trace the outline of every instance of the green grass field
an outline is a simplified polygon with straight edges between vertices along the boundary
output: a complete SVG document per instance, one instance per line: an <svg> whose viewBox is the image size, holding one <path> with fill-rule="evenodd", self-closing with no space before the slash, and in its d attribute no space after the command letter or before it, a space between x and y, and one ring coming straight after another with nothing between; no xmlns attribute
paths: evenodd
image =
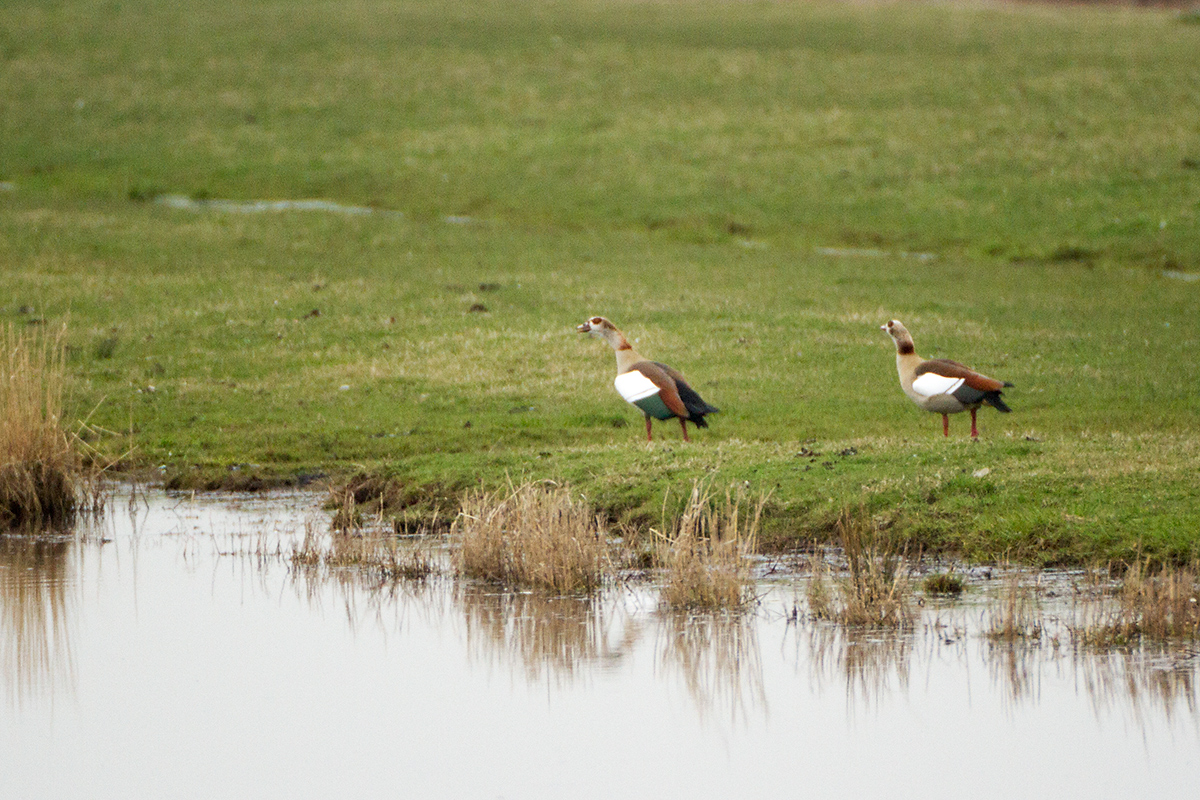
<svg viewBox="0 0 1200 800"><path fill-rule="evenodd" d="M763 540L779 547L822 536L841 507L862 503L922 546L978 559L1007 558L1050 563L1200 554L1200 192L1200 26L1175 11L1017 5L727 2L248 0L237 2L18 0L0 18L0 323L69 325L70 413L100 455L185 485L219 484L224 476L376 475L390 479L394 513L424 514L468 487L529 478L569 481L615 519L657 525L665 492L680 503L696 477L773 492ZM1010 416L981 410L981 442L969 442L965 414L951 420L951 440L899 391L891 341L878 326L893 316L907 323L923 356L955 358L1012 383ZM644 443L640 414L614 393L612 352L573 328L594 313L612 318L647 356L675 365L720 412L684 446L676 425L658 423L655 444ZM163 204L163 195L243 202L319 199L372 213Z"/></svg>

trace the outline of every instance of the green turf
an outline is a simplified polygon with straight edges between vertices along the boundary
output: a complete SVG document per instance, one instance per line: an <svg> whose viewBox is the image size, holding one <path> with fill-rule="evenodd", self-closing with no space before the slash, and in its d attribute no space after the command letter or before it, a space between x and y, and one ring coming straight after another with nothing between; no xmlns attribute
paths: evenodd
<svg viewBox="0 0 1200 800"><path fill-rule="evenodd" d="M781 544L820 535L841 506L861 502L927 547L1051 562L1153 555L1186 560L1200 549L1200 350L1200 162L1200 28L1174 12L1002 5L724 2L192 2L62 0L6 4L0 38L0 321L69 325L72 418L89 420L91 445L129 465L158 468L178 483L221 475L388 474L422 510L470 485L530 477L572 481L613 516L648 524L699 475L773 491L767 538ZM1017 385L1006 394L1014 414L981 413L982 442L968 443L966 417L952 418L952 439L899 392L891 342L878 326L892 316L907 323L923 356L955 358ZM613 354L573 328L591 314L607 315L649 356L678 367L720 412L684 446L676 425L656 422L656 445L644 444L641 417L612 390ZM160 195L241 201L322 199L375 214L295 210L259 213L160 204Z"/></svg>

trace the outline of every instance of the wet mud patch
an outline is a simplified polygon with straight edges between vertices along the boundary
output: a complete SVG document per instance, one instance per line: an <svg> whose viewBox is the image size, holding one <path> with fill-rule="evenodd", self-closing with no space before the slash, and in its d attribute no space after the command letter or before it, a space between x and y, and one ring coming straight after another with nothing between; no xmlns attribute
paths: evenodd
<svg viewBox="0 0 1200 800"><path fill-rule="evenodd" d="M235 466L220 472L197 468L173 470L169 468L161 477L161 486L168 491L224 492L257 493L281 489L296 489L309 487L328 479L324 473L279 474L257 469L240 466Z"/></svg>
<svg viewBox="0 0 1200 800"><path fill-rule="evenodd" d="M414 533L426 531L444 532L449 529L463 497L471 485L440 482L425 483L398 476L360 473L331 487L326 502L326 508L335 509L341 519L335 519L335 524L352 527L366 518L387 519L397 533Z"/></svg>

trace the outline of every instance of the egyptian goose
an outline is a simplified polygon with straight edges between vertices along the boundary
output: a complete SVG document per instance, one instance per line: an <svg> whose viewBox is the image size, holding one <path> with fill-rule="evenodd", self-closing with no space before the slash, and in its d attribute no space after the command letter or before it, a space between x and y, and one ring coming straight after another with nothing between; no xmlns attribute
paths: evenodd
<svg viewBox="0 0 1200 800"><path fill-rule="evenodd" d="M588 333L607 342L615 352L617 363L617 375L614 385L623 398L640 409L645 416L647 440L652 441L651 418L665 420L674 417L680 420L684 441L690 441L685 423L691 421L698 427L709 427L703 416L719 410L704 401L688 384L680 373L665 364L650 361L633 349L624 335L607 319L596 315L577 327L578 333Z"/></svg>
<svg viewBox="0 0 1200 800"><path fill-rule="evenodd" d="M902 389L908 397L924 410L942 414L944 435L949 436L949 414L969 410L971 415L971 437L977 439L976 413L978 408L985 403L1004 413L1012 411L1001 399L1001 389L1014 386L1009 382L996 380L976 372L956 362L943 359L924 360L917 355L911 335L899 320L892 320L881 326L894 340L897 352L896 363Z"/></svg>

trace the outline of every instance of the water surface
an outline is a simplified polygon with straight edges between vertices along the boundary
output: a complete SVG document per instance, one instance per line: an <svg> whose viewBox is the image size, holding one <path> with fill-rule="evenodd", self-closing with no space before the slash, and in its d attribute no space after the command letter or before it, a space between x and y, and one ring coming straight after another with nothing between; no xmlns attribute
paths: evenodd
<svg viewBox="0 0 1200 800"><path fill-rule="evenodd" d="M1003 644L982 637L986 581L966 602L927 609L911 635L853 632L792 617L803 593L791 574L762 582L762 607L748 617L670 615L657 611L652 587L619 587L592 601L505 592L443 578L395 584L369 571L292 568L286 555L306 530L328 525L316 494L196 497L142 494L118 498L103 521L77 535L55 538L0 537L0 798L257 797L555 798L722 797L1194 797L1200 768L1197 656L1194 652L1085 654L1053 642Z"/></svg>

